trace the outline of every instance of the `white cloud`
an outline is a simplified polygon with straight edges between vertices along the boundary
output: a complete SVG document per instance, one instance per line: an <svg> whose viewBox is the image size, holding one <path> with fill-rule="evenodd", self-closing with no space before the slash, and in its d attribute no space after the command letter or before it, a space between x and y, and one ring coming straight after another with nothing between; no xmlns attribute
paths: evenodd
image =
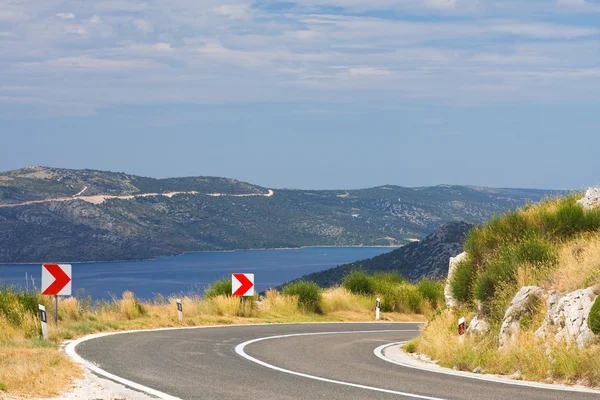
<svg viewBox="0 0 600 400"><path fill-rule="evenodd" d="M67 20L71 20L75 19L75 14L71 13L57 13L56 16L62 19Z"/></svg>
<svg viewBox="0 0 600 400"><path fill-rule="evenodd" d="M101 2L84 2L73 0L20 0L0 12L1 27L0 88L9 84L25 88L22 93L6 95L23 99L39 99L42 105L56 100L98 107L155 103L274 101L355 101L376 105L405 100L447 101L478 104L489 102L599 101L600 81L597 69L597 50L600 46L600 28L574 18L580 7L592 7L593 2L561 4L556 0L371 0L306 0L284 11L270 9L262 3L259 8L250 0L105 0ZM396 10L378 18L361 14L365 10ZM323 14L318 6L337 6L348 12ZM546 12L534 18L531 9ZM529 12L514 12L519 7Z"/></svg>

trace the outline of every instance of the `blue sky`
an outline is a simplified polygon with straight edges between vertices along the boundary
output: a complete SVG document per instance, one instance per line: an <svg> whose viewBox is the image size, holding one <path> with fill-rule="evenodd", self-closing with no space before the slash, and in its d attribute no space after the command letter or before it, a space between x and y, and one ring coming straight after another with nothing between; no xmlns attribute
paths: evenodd
<svg viewBox="0 0 600 400"><path fill-rule="evenodd" d="M158 177L190 175L227 176L270 187L353 188L390 184L417 186L446 183L509 187L580 188L600 183L598 156L600 145L600 0L305 0L298 2L235 0L140 0L66 1L0 0L0 171L32 165L105 169Z"/></svg>

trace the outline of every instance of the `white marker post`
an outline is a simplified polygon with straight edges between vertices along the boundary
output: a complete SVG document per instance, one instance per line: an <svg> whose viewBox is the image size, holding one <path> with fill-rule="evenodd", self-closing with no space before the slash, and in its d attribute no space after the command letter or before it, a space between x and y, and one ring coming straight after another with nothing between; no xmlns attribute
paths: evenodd
<svg viewBox="0 0 600 400"><path fill-rule="evenodd" d="M461 317L458 322L458 332L460 336L464 335L465 331L465 318L463 317Z"/></svg>
<svg viewBox="0 0 600 400"><path fill-rule="evenodd" d="M376 300L376 320L380 320L380 300L378 297Z"/></svg>
<svg viewBox="0 0 600 400"><path fill-rule="evenodd" d="M176 299L177 306L178 312L178 318L180 323L184 322L183 321L182 304L182 300L180 299Z"/></svg>
<svg viewBox="0 0 600 400"><path fill-rule="evenodd" d="M48 340L48 339L47 316L45 308L45 306L41 305L39 305L40 320L41 322L42 332L44 340Z"/></svg>

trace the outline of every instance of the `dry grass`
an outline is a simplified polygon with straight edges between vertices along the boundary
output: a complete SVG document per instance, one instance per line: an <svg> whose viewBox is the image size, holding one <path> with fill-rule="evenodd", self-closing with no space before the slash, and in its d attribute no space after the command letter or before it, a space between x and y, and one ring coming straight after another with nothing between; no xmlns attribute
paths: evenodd
<svg viewBox="0 0 600 400"><path fill-rule="evenodd" d="M69 387L74 380L82 376L82 370L65 356L54 348L46 348L0 347L0 382L6 386L7 392L11 397L21 398L56 396Z"/></svg>
<svg viewBox="0 0 600 400"><path fill-rule="evenodd" d="M72 298L59 299L59 325L54 325L54 309L51 298L43 297L36 299L46 305L48 316L49 342L40 341L40 327L37 315L27 313L17 325L9 321L0 312L0 387L6 385L8 397L15 398L27 398L56 395L67 388L81 373L79 368L58 351L58 346L64 339L73 339L97 332L187 326L263 323L366 321L374 321L375 299L369 296L354 295L344 289L338 288L324 291L322 298L322 313L307 312L298 307L298 297L285 295L270 289L260 301L257 297L246 300L246 317L240 317L240 299L222 296L205 299L197 297L182 297L184 323L179 323L175 298L158 298L151 302L137 300L132 292L125 292L120 299L115 298L111 301L98 303L92 308L88 300ZM425 321L424 315L392 313L382 313L382 319L390 321Z"/></svg>
<svg viewBox="0 0 600 400"><path fill-rule="evenodd" d="M559 260L558 267L552 275L552 280L549 285L562 292L571 291L597 284L600 284L600 233L595 232L582 235L561 245L559 251Z"/></svg>
<svg viewBox="0 0 600 400"><path fill-rule="evenodd" d="M568 347L563 343L547 343L534 336L535 327L539 325L540 317L544 312L542 309L529 328L523 328L514 341L501 350L498 350L497 327L492 327L493 334L458 337L456 330L458 313L445 312L433 319L424 329L421 336L412 342L416 352L426 354L443 366L468 371L480 368L486 373L509 375L519 371L523 379L553 383L581 384L593 387L600 387L600 348L597 344L581 350L575 346Z"/></svg>

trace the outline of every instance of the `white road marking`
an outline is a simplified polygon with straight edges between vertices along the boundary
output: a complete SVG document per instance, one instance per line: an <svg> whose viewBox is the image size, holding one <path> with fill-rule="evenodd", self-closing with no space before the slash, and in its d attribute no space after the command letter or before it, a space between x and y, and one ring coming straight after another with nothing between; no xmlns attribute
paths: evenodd
<svg viewBox="0 0 600 400"><path fill-rule="evenodd" d="M418 332L418 330L377 330L375 331L356 331L334 332L308 333L283 335L267 337L251 340L237 345L235 349L236 353L247 360L276 371L315 380L329 383L351 387L401 396L426 400L446 400L439 398L426 396L386 389L330 379L298 372L289 370L272 365L248 355L245 351L245 347L251 344L267 340L304 336L324 335L347 334L373 333L396 332Z"/></svg>
<svg viewBox="0 0 600 400"><path fill-rule="evenodd" d="M374 350L374 354L379 358L387 362L398 365L403 367L435 373L449 375L464 378L473 379L497 383L511 385L527 387L548 390L576 392L600 394L598 390L554 384L549 384L527 381L518 381L498 376L477 374L464 371L457 371L435 365L431 369L424 365L421 366L405 363L388 358L382 352L387 348L393 346L399 346L408 343L406 340L405 342L398 342L387 344L380 346Z"/></svg>
<svg viewBox="0 0 600 400"><path fill-rule="evenodd" d="M70 342L64 348L65 353L73 360L96 374L141 392L147 394L166 400L182 400L178 398L137 383L110 373L102 369L78 355L76 351L76 346L86 341L103 337L115 335L132 333L155 332L179 330L212 329L217 328L221 329L230 328L239 328L257 326L278 326L301 325L344 324L350 325L353 324L362 324L366 322L298 322L300 323L278 324L267 323L259 324L218 325L216 326L201 326L177 328L163 328L144 330L136 330L113 332L108 332L93 334L84 337ZM410 321L408 322L399 322L404 324L422 324L422 322L416 322ZM378 322L378 324L397 324L398 322L388 321L390 322Z"/></svg>

